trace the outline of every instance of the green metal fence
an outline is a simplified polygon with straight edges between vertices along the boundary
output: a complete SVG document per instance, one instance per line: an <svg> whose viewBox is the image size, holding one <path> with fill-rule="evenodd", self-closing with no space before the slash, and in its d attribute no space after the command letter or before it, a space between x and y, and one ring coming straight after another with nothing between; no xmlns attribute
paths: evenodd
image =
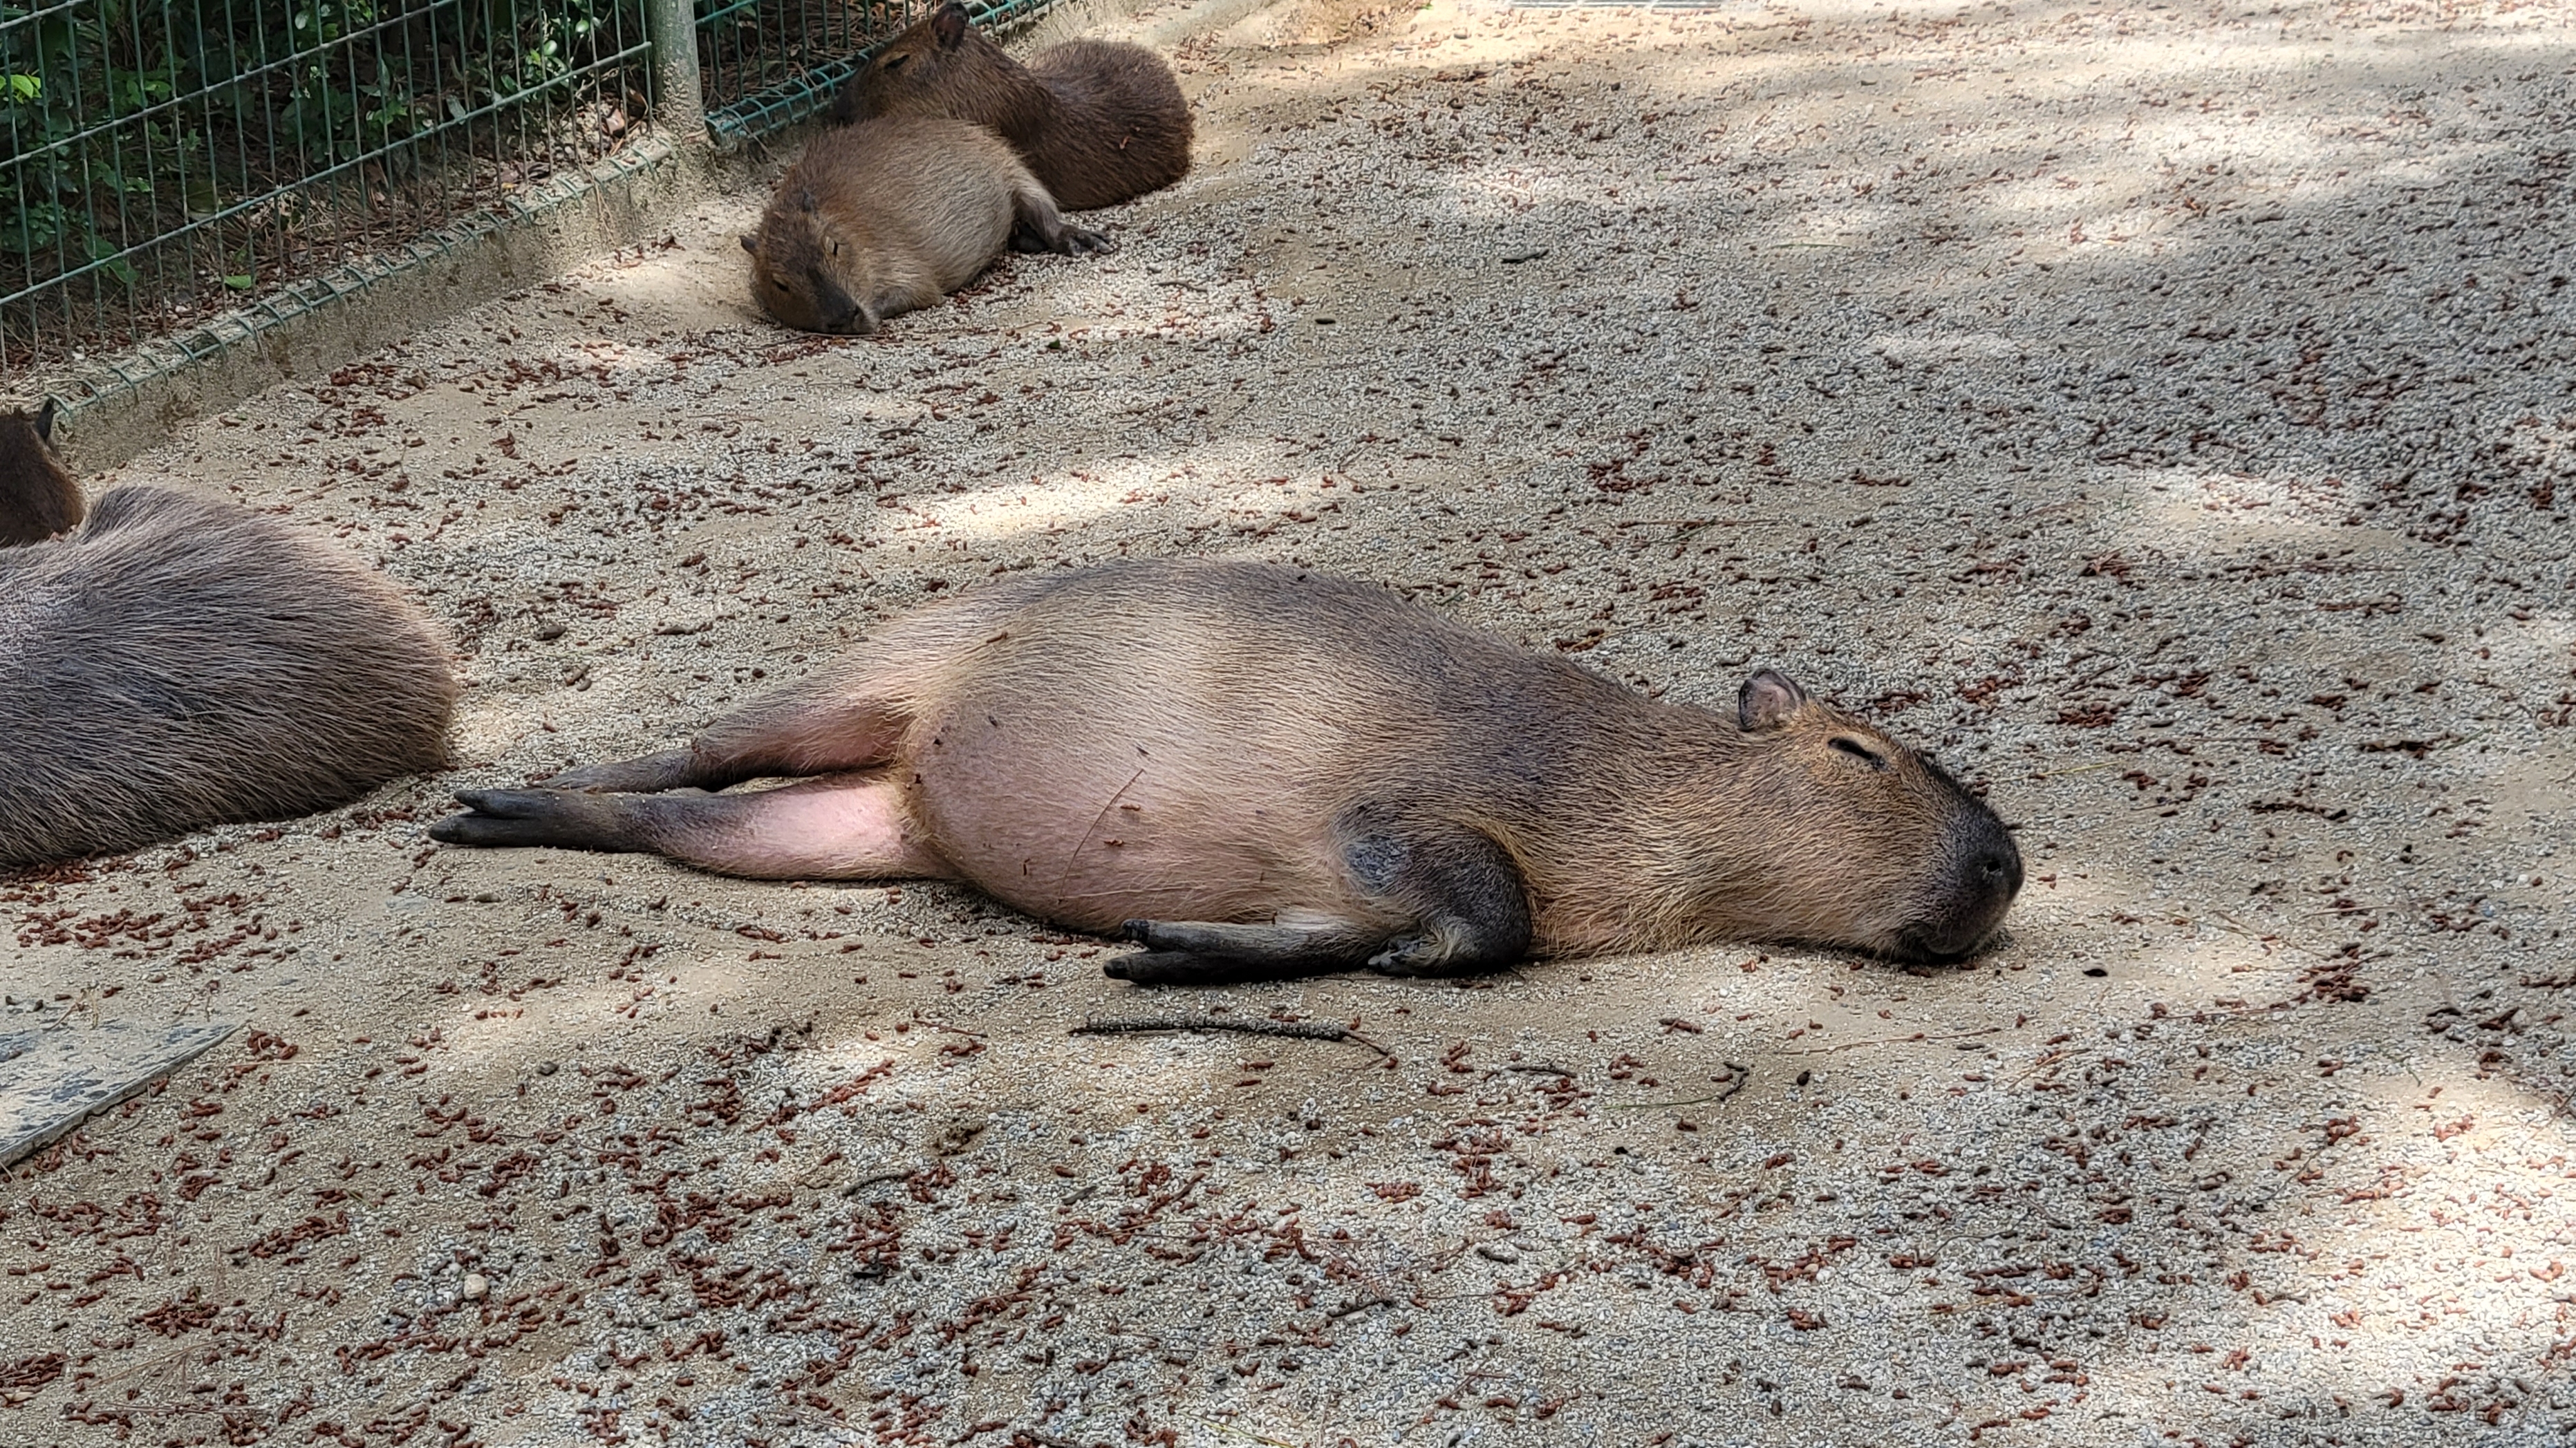
<svg viewBox="0 0 2576 1448"><path fill-rule="evenodd" d="M74 366L137 350L152 355L109 373L125 382L235 343L290 312L333 303L442 250L460 234L568 199L623 165L708 136L727 149L816 113L876 46L918 17L924 0L696 0L563 0L22 0L0 4L0 388L21 393ZM1054 0L1001 0L979 8L979 20L998 29L1040 13ZM695 46L653 42L694 28Z"/></svg>

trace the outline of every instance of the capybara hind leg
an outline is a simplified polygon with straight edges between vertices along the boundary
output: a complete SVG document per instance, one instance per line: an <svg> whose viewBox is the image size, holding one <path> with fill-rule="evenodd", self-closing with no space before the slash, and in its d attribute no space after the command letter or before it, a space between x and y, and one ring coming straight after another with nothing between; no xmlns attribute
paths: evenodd
<svg viewBox="0 0 2576 1448"><path fill-rule="evenodd" d="M605 795L553 790L459 792L472 811L432 826L432 838L465 845L525 845L656 853L711 872L766 879L864 879L936 876L947 874L945 862L913 837L899 782L882 772L821 777L774 789L738 794Z"/></svg>
<svg viewBox="0 0 2576 1448"><path fill-rule="evenodd" d="M1051 252L1080 258L1117 250L1116 242L1104 234L1066 221L1052 195L1035 178L1024 174L1014 182L1013 199L1015 219L1011 243L1014 250Z"/></svg>
<svg viewBox="0 0 2576 1448"><path fill-rule="evenodd" d="M651 851L653 846L639 837L620 811L620 800L614 797L550 789L458 791L456 797L468 810L430 825L428 835L441 843L486 847L548 847L617 852Z"/></svg>
<svg viewBox="0 0 2576 1448"><path fill-rule="evenodd" d="M551 789L645 793L682 788L718 790L753 779L803 777L869 769L887 763L909 718L908 710L880 689L835 673L779 690L709 724L683 749L572 769L544 781Z"/></svg>
<svg viewBox="0 0 2576 1448"><path fill-rule="evenodd" d="M704 783L704 767L693 749L679 749L623 760L574 768L544 779L542 787L560 790L651 793L686 787L709 788L740 781L728 780L713 786Z"/></svg>

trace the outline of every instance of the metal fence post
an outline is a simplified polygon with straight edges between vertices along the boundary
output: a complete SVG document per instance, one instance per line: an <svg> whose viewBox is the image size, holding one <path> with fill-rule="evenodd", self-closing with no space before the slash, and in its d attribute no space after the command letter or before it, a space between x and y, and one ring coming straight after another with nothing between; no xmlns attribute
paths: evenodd
<svg viewBox="0 0 2576 1448"><path fill-rule="evenodd" d="M697 24L695 0L644 0L647 33L651 45L655 116L662 127L685 147L703 148L708 136L697 43Z"/></svg>

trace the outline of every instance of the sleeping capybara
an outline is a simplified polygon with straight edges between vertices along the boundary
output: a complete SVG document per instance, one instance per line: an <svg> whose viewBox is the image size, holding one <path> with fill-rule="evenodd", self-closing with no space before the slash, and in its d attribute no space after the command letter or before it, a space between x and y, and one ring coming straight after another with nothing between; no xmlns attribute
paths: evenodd
<svg viewBox="0 0 2576 1448"><path fill-rule="evenodd" d="M870 335L889 316L927 306L972 279L1010 246L1081 256L1115 249L1110 239L1064 221L1054 201L1006 145L984 128L947 119L898 117L818 134L782 179L755 232L741 239L752 260L754 298L771 317L792 328L827 333Z"/></svg>
<svg viewBox="0 0 2576 1448"><path fill-rule="evenodd" d="M1067 41L1037 54L1025 67L971 25L965 8L951 2L888 42L850 82L834 103L833 120L846 122L905 115L947 115L991 128L1013 147L1063 208L1077 211L1113 205L1172 184L1188 173L1193 126L1188 106L1169 65L1150 50L1132 44L1086 40Z"/></svg>
<svg viewBox="0 0 2576 1448"><path fill-rule="evenodd" d="M1996 815L1928 760L1767 670L1750 677L1731 713L1659 703L1557 658L1534 656L1375 587L1281 566L1138 560L1008 580L897 619L810 677L716 721L683 749L569 771L537 789L472 790L432 837L452 843L656 852L716 872L787 879L933 878L967 882L1032 915L1149 946L1107 967L1130 981L1199 981L1367 966L1399 975L1459 972L1539 956L1649 949L1726 936L1829 943L1912 958L1965 953L1999 922L2022 882L2019 853ZM777 776L802 782L748 793L687 793Z"/></svg>

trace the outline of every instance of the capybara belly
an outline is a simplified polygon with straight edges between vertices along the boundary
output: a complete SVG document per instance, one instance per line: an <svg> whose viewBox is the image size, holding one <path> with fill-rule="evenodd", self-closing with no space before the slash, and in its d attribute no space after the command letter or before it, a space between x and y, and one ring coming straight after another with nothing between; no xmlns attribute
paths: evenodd
<svg viewBox="0 0 2576 1448"><path fill-rule="evenodd" d="M1227 736L1221 724L1172 699L1105 697L1096 686L1078 702L1027 695L959 698L937 718L922 720L907 749L915 821L958 877L1022 910L1076 928L1105 932L1130 919L1267 921L1292 908L1360 913L1338 866L1329 802L1309 796L1253 738Z"/></svg>

